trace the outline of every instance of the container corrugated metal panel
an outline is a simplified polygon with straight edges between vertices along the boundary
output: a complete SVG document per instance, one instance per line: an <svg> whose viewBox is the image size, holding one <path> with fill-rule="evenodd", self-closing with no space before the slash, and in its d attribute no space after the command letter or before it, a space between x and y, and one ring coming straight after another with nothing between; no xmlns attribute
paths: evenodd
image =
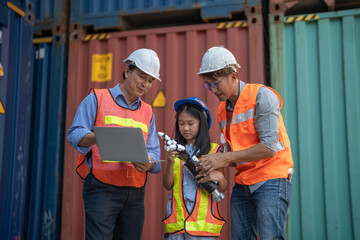
<svg viewBox="0 0 360 240"><path fill-rule="evenodd" d="M65 35L58 35L51 38L39 38L32 40L35 43L33 52L34 70L34 95L32 142L32 147L31 172L29 177L31 182L31 190L29 204L30 207L28 227L29 231L27 239L60 239L62 181L63 169L63 157L65 117L65 100L66 92L67 48Z"/></svg>
<svg viewBox="0 0 360 240"><path fill-rule="evenodd" d="M35 15L34 17L33 5L34 1L32 0L3 0L4 5L7 5L7 7L16 13L24 18L27 23L32 24L34 23Z"/></svg>
<svg viewBox="0 0 360 240"><path fill-rule="evenodd" d="M0 26L7 26L8 22L8 9L5 2L2 2L2 0L0 2Z"/></svg>
<svg viewBox="0 0 360 240"><path fill-rule="evenodd" d="M39 35L43 35L45 30L54 34L62 34L66 33L66 28L68 12L68 0L34 0L35 14L35 18L34 33Z"/></svg>
<svg viewBox="0 0 360 240"><path fill-rule="evenodd" d="M151 89L141 98L152 105L159 91L163 92L166 99L165 107L154 107L157 130L173 135L175 114L173 105L176 100L187 97L198 96L208 104L211 114L216 123L216 112L219 102L213 94L202 87L202 82L195 74L199 70L202 56L209 47L223 45L232 51L242 67L239 72L239 78L247 82L253 82L264 83L263 30L263 22L260 16L256 20L252 18L245 22L232 23L228 26L246 26L244 27L226 27L225 23L215 24L207 24L122 32L100 35L83 36L72 34L69 49L69 58L66 123L66 130L70 127L78 105L87 94L90 88L101 88L112 87L122 79L123 65L122 61L133 51L138 48L145 47L153 49L158 53L161 63L160 76L163 82L155 81ZM64 181L61 239L84 239L84 215L82 195L82 182L75 172L77 153L67 142L65 146ZM163 231L163 225L161 221L164 218L168 192L162 186L163 171L157 175L149 174L146 190L146 213L143 239L149 240L161 238ZM108 54L113 53L112 76L111 81L103 82L92 82L92 55L97 54ZM227 220L221 239L230 239L230 231L229 202L233 183L234 169L226 169L226 176L229 182L229 189L226 193L226 198L220 204L221 215ZM220 130L215 122L210 131L212 141L219 142ZM88 40L94 38L98 40ZM162 159L165 157L163 152Z"/></svg>
<svg viewBox="0 0 360 240"><path fill-rule="evenodd" d="M32 26L26 22L25 6L30 2L24 1L13 1L7 2L5 7L2 2L2 11L6 11L7 17L6 25L0 26L2 40L0 46L0 61L4 71L4 75L0 77L0 99L1 103L0 126L0 228L0 239L19 239L24 238L26 231L26 215L28 195L28 184L27 180L28 172L28 165L30 150L31 109L32 85L31 69L32 39Z"/></svg>
<svg viewBox="0 0 360 240"><path fill-rule="evenodd" d="M313 15L281 17L270 15L271 67L271 76L272 84L283 97L285 103L283 110L285 120L292 147L295 164L295 170L293 199L289 215L289 239L360 239L360 161L360 110L360 9L325 13Z"/></svg>
<svg viewBox="0 0 360 240"><path fill-rule="evenodd" d="M130 28L168 24L172 23L178 25L185 22L195 23L217 19L232 19L232 14L239 14L239 12L244 12L246 5L262 5L259 0L185 0L175 1L154 1L142 0L138 1L126 0L122 1L110 0L106 1L98 0L91 1L81 0L71 0L71 18L70 22L77 25L75 28L81 28L90 26L97 30L108 28L128 29Z"/></svg>

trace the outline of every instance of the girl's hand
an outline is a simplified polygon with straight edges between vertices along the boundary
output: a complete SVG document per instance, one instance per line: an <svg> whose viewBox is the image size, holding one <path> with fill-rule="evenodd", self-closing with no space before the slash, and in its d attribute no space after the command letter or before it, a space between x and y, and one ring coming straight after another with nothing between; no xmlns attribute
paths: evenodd
<svg viewBox="0 0 360 240"><path fill-rule="evenodd" d="M166 153L167 159L167 163L170 164L174 164L175 162L175 158L178 157L179 157L179 152L174 150L175 151L167 151Z"/></svg>
<svg viewBox="0 0 360 240"><path fill-rule="evenodd" d="M174 182L174 167L175 159L178 155L179 157L179 152L175 151L166 151L167 163L166 162L165 172L163 178L163 184L165 188L165 189L170 190L173 188Z"/></svg>
<svg viewBox="0 0 360 240"><path fill-rule="evenodd" d="M210 181L220 182L221 181L224 179L224 176L222 172L217 170L215 170L211 172L207 175L204 175L204 177L197 181L200 183L204 183Z"/></svg>

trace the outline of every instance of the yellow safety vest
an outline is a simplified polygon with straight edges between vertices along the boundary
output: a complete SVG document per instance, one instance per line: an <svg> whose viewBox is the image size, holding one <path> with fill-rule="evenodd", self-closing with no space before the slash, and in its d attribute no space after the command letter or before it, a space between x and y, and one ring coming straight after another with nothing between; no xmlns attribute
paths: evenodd
<svg viewBox="0 0 360 240"><path fill-rule="evenodd" d="M220 215L218 209L218 203L214 201L211 195L204 190L197 189L196 198L193 211L189 214L185 206L183 198L182 179L182 173L183 169L182 164L182 160L176 157L174 165L174 184L172 194L172 207L170 216L163 220L165 224L165 233L170 234L177 234L185 232L193 236L203 236L205 237L210 236L217 237L219 236L225 221ZM211 142L211 148L209 154L218 151L219 145Z"/></svg>

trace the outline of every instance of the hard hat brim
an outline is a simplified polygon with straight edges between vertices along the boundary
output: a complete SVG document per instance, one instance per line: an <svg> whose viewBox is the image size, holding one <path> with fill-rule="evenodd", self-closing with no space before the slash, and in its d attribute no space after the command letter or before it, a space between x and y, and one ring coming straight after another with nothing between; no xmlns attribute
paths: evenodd
<svg viewBox="0 0 360 240"><path fill-rule="evenodd" d="M241 66L237 63L235 64L230 64L223 67L218 68L214 69L204 70L202 72L201 68L200 70L197 74L196 72L196 75L200 75L203 74L217 71L231 66L232 65L233 65L237 68L241 68Z"/></svg>
<svg viewBox="0 0 360 240"><path fill-rule="evenodd" d="M137 62L132 59L127 58L123 60L124 63L129 62L127 61L133 62L135 66L143 72L147 74L148 74L148 75L153 77L161 82L163 81L158 77L152 74L147 71L142 69L142 68L138 66L140 64L135 63Z"/></svg>
<svg viewBox="0 0 360 240"><path fill-rule="evenodd" d="M181 105L188 103L196 105L205 111L206 111L207 115L208 126L209 130L211 126L211 116L209 110L203 107L200 103L195 100L190 98L185 98L187 99L181 99L175 102L174 107L175 111L177 112ZM202 99L201 101L203 102Z"/></svg>

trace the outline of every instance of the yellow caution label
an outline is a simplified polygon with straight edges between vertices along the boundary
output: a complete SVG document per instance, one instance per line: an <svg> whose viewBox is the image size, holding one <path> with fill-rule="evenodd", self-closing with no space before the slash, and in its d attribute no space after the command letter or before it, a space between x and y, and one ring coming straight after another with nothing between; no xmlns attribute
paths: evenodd
<svg viewBox="0 0 360 240"><path fill-rule="evenodd" d="M293 17L288 17L286 20L287 23L293 22L295 18Z"/></svg>
<svg viewBox="0 0 360 240"><path fill-rule="evenodd" d="M291 16L290 16L286 18L285 22L288 23L304 21L312 21L317 20L319 19L319 15L315 14L310 14L308 15Z"/></svg>
<svg viewBox="0 0 360 240"><path fill-rule="evenodd" d="M95 34L92 36L92 40L96 40L98 38L99 34Z"/></svg>
<svg viewBox="0 0 360 240"><path fill-rule="evenodd" d="M232 28L247 27L247 22L245 21L232 21L230 22L222 22L217 24L217 29L225 29Z"/></svg>
<svg viewBox="0 0 360 240"><path fill-rule="evenodd" d="M34 38L33 40L33 44L47 43L51 43L52 41L52 37L45 37L41 38Z"/></svg>
<svg viewBox="0 0 360 240"><path fill-rule="evenodd" d="M153 107L165 107L166 105L166 99L164 94L163 91L160 90L157 94L152 104Z"/></svg>
<svg viewBox="0 0 360 240"><path fill-rule="evenodd" d="M233 23L231 22L230 22L226 24L225 27L225 28L229 28L232 27Z"/></svg>
<svg viewBox="0 0 360 240"><path fill-rule="evenodd" d="M93 54L92 57L92 68L91 81L96 82L102 82L111 81L112 79L112 64L113 56L112 52L107 54Z"/></svg>
<svg viewBox="0 0 360 240"><path fill-rule="evenodd" d="M83 41L100 40L106 40L110 38L111 36L112 35L107 33L103 33L101 34L94 34L86 35L83 39Z"/></svg>
<svg viewBox="0 0 360 240"><path fill-rule="evenodd" d="M88 35L82 40L85 41L89 41L91 39L92 35Z"/></svg>
<svg viewBox="0 0 360 240"><path fill-rule="evenodd" d="M306 16L300 16L296 17L296 19L297 23L298 21L302 21L305 17Z"/></svg>
<svg viewBox="0 0 360 240"><path fill-rule="evenodd" d="M1 98L0 100L0 114L5 114L5 109L2 103Z"/></svg>
<svg viewBox="0 0 360 240"><path fill-rule="evenodd" d="M9 1L7 3L8 8L12 10L18 14L23 17L25 16L25 12L21 9Z"/></svg>

